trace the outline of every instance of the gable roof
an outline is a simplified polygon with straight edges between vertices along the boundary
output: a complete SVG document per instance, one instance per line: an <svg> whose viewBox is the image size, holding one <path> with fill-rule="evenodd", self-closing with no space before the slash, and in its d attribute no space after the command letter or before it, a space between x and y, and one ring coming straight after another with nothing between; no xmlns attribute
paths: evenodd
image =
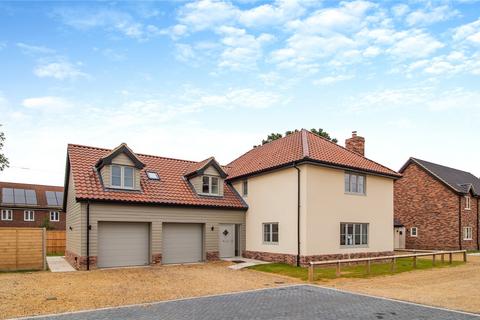
<svg viewBox="0 0 480 320"><path fill-rule="evenodd" d="M221 166L215 159L214 157L210 157L200 162L193 163L190 165L185 174L185 177L189 178L194 176L203 174L206 169L210 166L213 166L218 172L222 178L226 178L227 176L226 172L225 171Z"/></svg>
<svg viewBox="0 0 480 320"><path fill-rule="evenodd" d="M314 162L323 165L343 168L362 171L363 172L387 176L393 178L400 178L400 174L386 167L366 158L324 138L303 129L301 131L295 132L282 138L254 148L227 165L228 180L230 180L268 171L302 162Z"/></svg>
<svg viewBox="0 0 480 320"><path fill-rule="evenodd" d="M437 164L423 160L411 157L401 168L399 172L403 172L411 163L415 163L456 192L463 194L467 194L471 191L476 196L480 196L480 179L468 172Z"/></svg>
<svg viewBox="0 0 480 320"><path fill-rule="evenodd" d="M73 177L77 200L88 200L122 202L167 205L178 205L223 208L240 209L247 209L246 205L241 198L231 186L224 184L224 193L223 197L207 196L201 196L196 193L188 180L184 178L185 172L197 162L148 155L136 154L138 158L145 166L140 172L140 179L141 191L133 191L105 189L102 184L99 173L94 166L98 160L111 154L112 150L78 145L68 144L67 176L70 167ZM161 180L149 180L145 171L156 171L159 175ZM68 186L68 177L65 185Z"/></svg>
<svg viewBox="0 0 480 320"><path fill-rule="evenodd" d="M102 168L105 165L109 165L113 162L111 161L120 154L123 153L132 161L137 169L141 169L145 167L145 164L141 161L139 159L133 152L126 144L127 143L122 143L117 147L112 150L109 154L99 159L95 165L98 169Z"/></svg>
<svg viewBox="0 0 480 320"><path fill-rule="evenodd" d="M10 182L0 182L0 206L7 207L32 207L40 209L41 208L53 208L58 209L62 207L62 204L58 205L54 205L48 204L47 200L46 191L57 192L61 192L63 195L64 188L60 186L41 185L35 184L18 183ZM21 204L3 203L3 188L13 189L35 190L37 205L29 204Z"/></svg>

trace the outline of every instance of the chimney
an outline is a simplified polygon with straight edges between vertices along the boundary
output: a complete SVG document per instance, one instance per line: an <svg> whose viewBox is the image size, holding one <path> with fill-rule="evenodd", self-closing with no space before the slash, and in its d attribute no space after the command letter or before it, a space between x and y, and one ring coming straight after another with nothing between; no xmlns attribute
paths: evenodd
<svg viewBox="0 0 480 320"><path fill-rule="evenodd" d="M356 153L362 156L366 155L365 154L365 140L362 136L357 136L357 131L353 131L352 133L352 137L348 139L345 140L345 148Z"/></svg>

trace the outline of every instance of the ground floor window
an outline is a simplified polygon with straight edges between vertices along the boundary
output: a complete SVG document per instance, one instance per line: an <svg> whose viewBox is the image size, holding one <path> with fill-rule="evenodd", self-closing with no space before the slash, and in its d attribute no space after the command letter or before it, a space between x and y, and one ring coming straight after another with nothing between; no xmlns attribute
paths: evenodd
<svg viewBox="0 0 480 320"><path fill-rule="evenodd" d="M24 221L33 221L35 220L34 215L34 211L30 210L25 210L24 213Z"/></svg>
<svg viewBox="0 0 480 320"><path fill-rule="evenodd" d="M263 226L263 242L265 243L274 244L278 243L279 239L279 232L278 223L264 223Z"/></svg>
<svg viewBox="0 0 480 320"><path fill-rule="evenodd" d="M463 230L463 239L466 240L472 240L472 227L464 227Z"/></svg>
<svg viewBox="0 0 480 320"><path fill-rule="evenodd" d="M60 219L59 212L57 211L51 211L50 214L50 221L54 222L58 222Z"/></svg>
<svg viewBox="0 0 480 320"><path fill-rule="evenodd" d="M368 241L369 223L340 223L340 245L345 246L363 246L368 245Z"/></svg>
<svg viewBox="0 0 480 320"><path fill-rule="evenodd" d="M418 229L417 227L414 227L410 228L410 236L413 237L417 237L418 235Z"/></svg>
<svg viewBox="0 0 480 320"><path fill-rule="evenodd" d="M13 220L13 211L11 210L1 210L1 220L5 221L9 221Z"/></svg>

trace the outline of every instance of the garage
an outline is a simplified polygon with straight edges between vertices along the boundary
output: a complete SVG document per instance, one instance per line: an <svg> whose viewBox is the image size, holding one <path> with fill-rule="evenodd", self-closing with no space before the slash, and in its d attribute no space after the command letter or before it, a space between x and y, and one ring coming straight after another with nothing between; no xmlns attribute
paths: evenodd
<svg viewBox="0 0 480 320"><path fill-rule="evenodd" d="M203 224L185 223L164 223L162 231L163 237L163 242L162 261L164 264L183 263L191 263L203 261Z"/></svg>
<svg viewBox="0 0 480 320"><path fill-rule="evenodd" d="M97 267L110 267L133 266L145 265L149 265L149 251L150 227L149 223L115 222L98 222L98 248Z"/></svg>

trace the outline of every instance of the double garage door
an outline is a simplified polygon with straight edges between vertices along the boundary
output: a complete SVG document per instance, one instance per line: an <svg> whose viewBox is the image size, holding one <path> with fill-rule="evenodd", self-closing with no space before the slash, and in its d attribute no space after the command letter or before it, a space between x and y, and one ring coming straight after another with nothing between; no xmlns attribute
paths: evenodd
<svg viewBox="0 0 480 320"><path fill-rule="evenodd" d="M150 260L150 223L114 222L99 222L98 227L98 259L97 263L98 267L110 267L131 266L148 265ZM163 236L162 243L162 263L185 263L198 262L203 260L203 231L202 224L164 223L162 232Z"/></svg>

